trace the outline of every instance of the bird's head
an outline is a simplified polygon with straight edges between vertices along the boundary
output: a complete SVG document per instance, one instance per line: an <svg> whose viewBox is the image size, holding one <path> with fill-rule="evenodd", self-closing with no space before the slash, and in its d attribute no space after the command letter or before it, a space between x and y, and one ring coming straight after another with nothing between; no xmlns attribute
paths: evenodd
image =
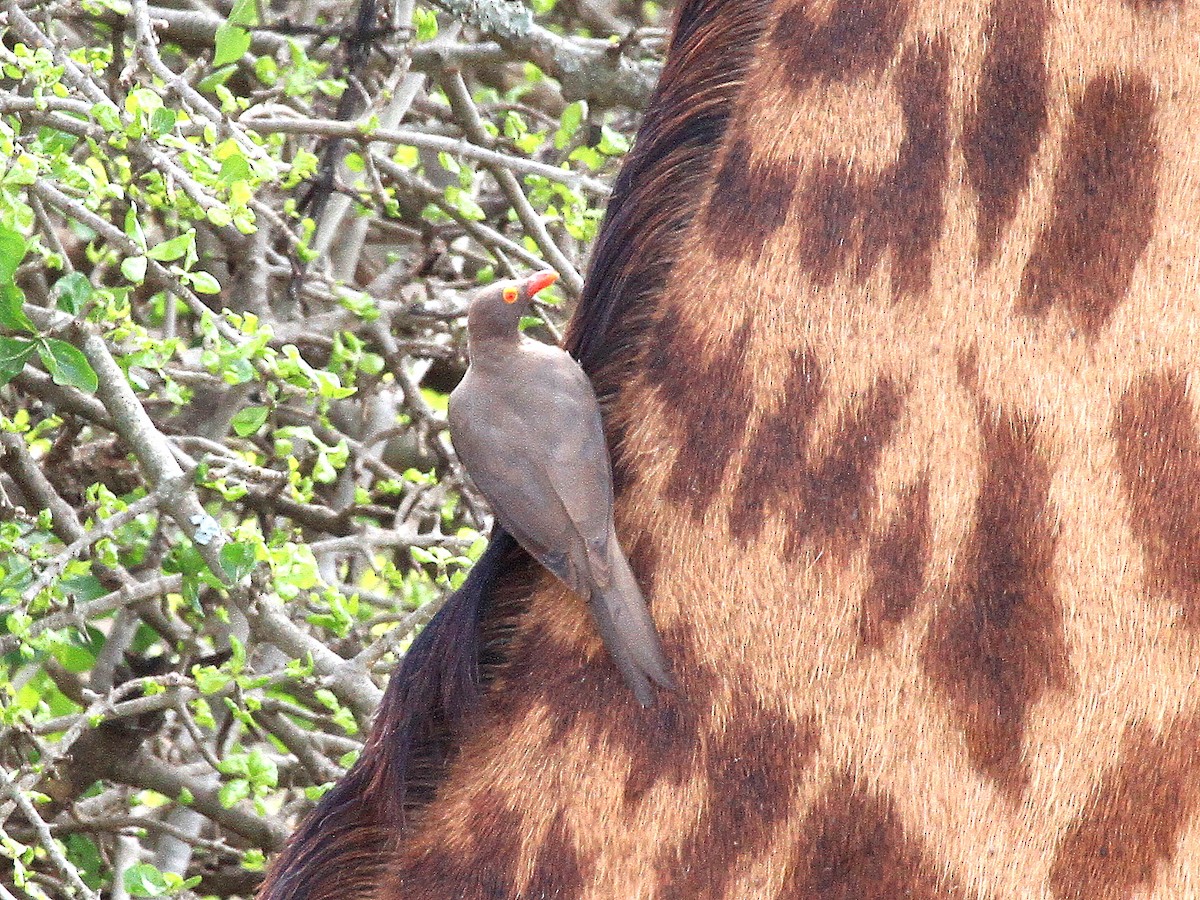
<svg viewBox="0 0 1200 900"><path fill-rule="evenodd" d="M481 289L472 300L468 313L468 332L473 340L517 335L521 317L530 315L533 296L559 279L555 271L542 271L523 279L498 282Z"/></svg>

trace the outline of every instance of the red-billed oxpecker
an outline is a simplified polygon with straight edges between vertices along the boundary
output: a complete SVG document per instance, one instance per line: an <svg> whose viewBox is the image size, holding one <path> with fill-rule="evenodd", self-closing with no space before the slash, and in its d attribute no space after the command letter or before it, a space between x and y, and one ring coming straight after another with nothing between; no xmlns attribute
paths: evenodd
<svg viewBox="0 0 1200 900"><path fill-rule="evenodd" d="M540 563L588 603L609 653L642 706L653 704L652 682L669 689L673 686L659 639L644 599L614 531L611 468L598 403L588 377L566 351L526 338L520 331L521 318L530 314L532 297L558 279L555 272L541 272L521 281L502 282L485 288L475 297L468 311L469 369L449 399L449 423L454 446L469 475L489 503L498 523Z"/></svg>

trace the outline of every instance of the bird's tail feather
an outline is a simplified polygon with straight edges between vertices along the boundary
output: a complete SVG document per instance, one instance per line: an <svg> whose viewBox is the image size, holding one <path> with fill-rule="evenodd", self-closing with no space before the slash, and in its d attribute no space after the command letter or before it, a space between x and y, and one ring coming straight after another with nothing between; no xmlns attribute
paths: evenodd
<svg viewBox="0 0 1200 900"><path fill-rule="evenodd" d="M650 706L655 698L651 682L667 689L674 689L674 684L659 637L645 600L616 538L613 534L609 542L609 564L611 568L611 579L605 587L594 591L590 599L590 605L599 630L608 651L641 705Z"/></svg>

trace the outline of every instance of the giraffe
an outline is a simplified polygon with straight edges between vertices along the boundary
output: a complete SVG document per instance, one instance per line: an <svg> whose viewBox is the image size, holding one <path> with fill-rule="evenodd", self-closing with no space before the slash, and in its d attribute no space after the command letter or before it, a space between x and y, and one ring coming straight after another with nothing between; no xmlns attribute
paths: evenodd
<svg viewBox="0 0 1200 900"><path fill-rule="evenodd" d="M682 0L662 80L615 191L568 343L597 386L615 462L618 528L664 637L680 688L639 710L588 625L586 611L500 536L393 681L364 757L298 834L264 887L264 898L688 898L1052 900L1200 897L1200 394L1192 376L1200 359L1200 6L1192 0Z"/></svg>

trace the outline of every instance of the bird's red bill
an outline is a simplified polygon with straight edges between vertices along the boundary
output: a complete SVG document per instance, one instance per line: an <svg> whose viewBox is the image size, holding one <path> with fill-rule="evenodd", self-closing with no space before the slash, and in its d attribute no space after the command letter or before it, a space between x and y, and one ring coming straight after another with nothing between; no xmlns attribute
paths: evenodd
<svg viewBox="0 0 1200 900"><path fill-rule="evenodd" d="M557 272L553 271L545 271L536 274L530 277L527 283L528 289L528 294L530 298L557 281L559 276Z"/></svg>

